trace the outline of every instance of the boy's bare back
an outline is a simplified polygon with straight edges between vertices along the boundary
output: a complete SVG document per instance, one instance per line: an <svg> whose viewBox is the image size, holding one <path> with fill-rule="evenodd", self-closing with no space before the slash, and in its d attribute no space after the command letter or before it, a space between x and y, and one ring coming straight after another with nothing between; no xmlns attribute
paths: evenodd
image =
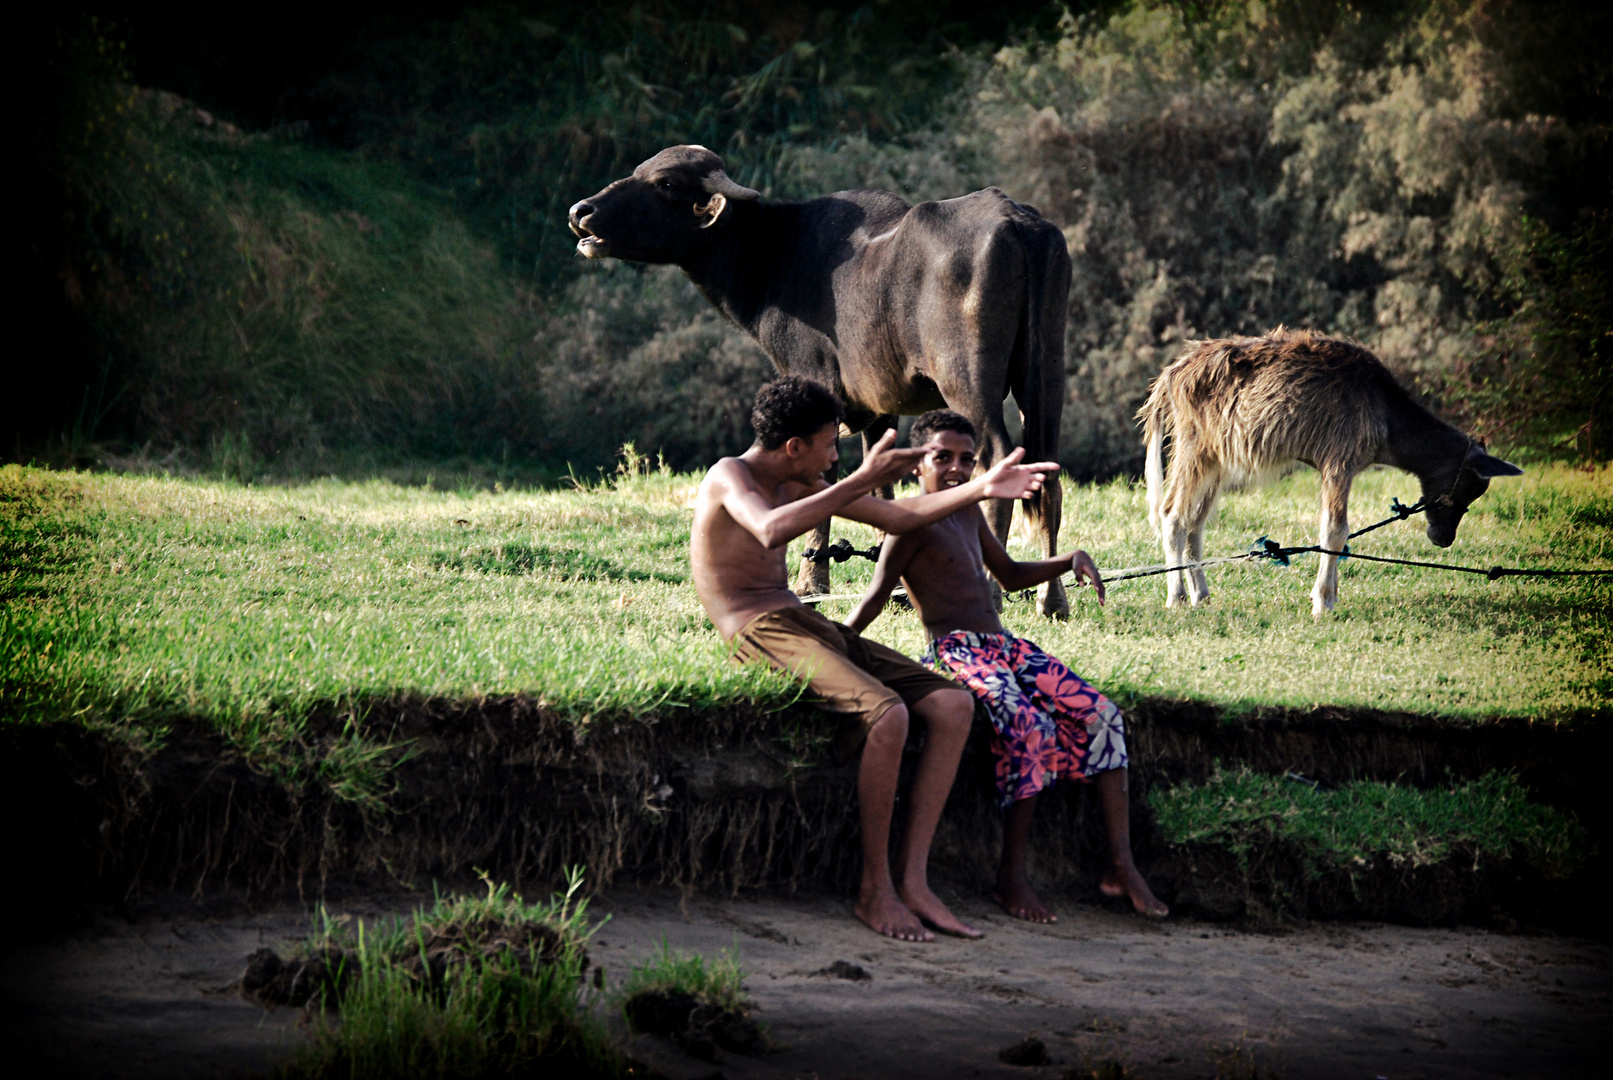
<svg viewBox="0 0 1613 1080"><path fill-rule="evenodd" d="M811 493L814 488L790 480L766 490L743 460L724 457L708 471L697 492L691 539L691 568L697 595L721 636L728 641L753 619L769 611L801 606L799 598L788 588L785 546L765 547L752 532L736 521L725 505L734 495L742 493L762 500L772 509ZM828 487L820 480L815 490Z"/></svg>

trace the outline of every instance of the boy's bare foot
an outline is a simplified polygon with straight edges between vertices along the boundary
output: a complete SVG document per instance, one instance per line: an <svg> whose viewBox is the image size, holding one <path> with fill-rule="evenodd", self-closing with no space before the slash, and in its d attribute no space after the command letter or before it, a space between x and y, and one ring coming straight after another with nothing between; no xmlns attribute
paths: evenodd
<svg viewBox="0 0 1613 1080"><path fill-rule="evenodd" d="M1000 884L992 894L992 899L1011 916L1036 923L1056 923L1058 919L1055 913L1040 901L1027 880L1021 880L1007 885Z"/></svg>
<svg viewBox="0 0 1613 1080"><path fill-rule="evenodd" d="M861 895L854 909L855 916L877 933L899 940L915 942L928 942L934 940L934 935L924 927L917 915L905 905L893 891L887 889Z"/></svg>
<svg viewBox="0 0 1613 1080"><path fill-rule="evenodd" d="M1134 866L1122 868L1111 867L1100 880L1100 890L1104 896L1114 898L1129 897L1136 911L1151 918L1165 918L1169 913L1169 907L1155 897L1145 880Z"/></svg>
<svg viewBox="0 0 1613 1080"><path fill-rule="evenodd" d="M970 939L983 938L983 932L969 926L956 917L927 886L903 887L900 892L901 899L908 909L926 925L943 934Z"/></svg>

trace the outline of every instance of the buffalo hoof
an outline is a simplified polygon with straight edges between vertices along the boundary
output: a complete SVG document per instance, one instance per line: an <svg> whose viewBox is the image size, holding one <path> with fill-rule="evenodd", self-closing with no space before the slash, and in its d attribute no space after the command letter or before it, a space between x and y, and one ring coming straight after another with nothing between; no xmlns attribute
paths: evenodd
<svg viewBox="0 0 1613 1080"><path fill-rule="evenodd" d="M804 560L792 590L799 596L823 595L830 592L830 582L829 567L827 563L818 563L808 562Z"/></svg>
<svg viewBox="0 0 1613 1080"><path fill-rule="evenodd" d="M1070 614L1070 608L1066 590L1062 581L1057 578L1040 586L1038 598L1040 611L1044 617L1060 621L1068 621Z"/></svg>

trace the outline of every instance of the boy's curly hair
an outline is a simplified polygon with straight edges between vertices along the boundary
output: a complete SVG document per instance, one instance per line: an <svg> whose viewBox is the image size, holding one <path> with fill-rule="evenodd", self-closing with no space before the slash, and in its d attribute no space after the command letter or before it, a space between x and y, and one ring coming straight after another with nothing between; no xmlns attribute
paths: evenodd
<svg viewBox="0 0 1613 1080"><path fill-rule="evenodd" d="M915 422L910 432L909 441L910 446L917 447L923 446L937 433L948 431L966 435L978 441L977 431L972 423L965 417L954 411L945 408L924 413Z"/></svg>
<svg viewBox="0 0 1613 1080"><path fill-rule="evenodd" d="M751 418L757 441L766 450L776 450L792 437L810 438L828 424L839 424L844 414L843 404L834 393L819 383L799 376L785 376L772 381L761 387L756 396Z"/></svg>

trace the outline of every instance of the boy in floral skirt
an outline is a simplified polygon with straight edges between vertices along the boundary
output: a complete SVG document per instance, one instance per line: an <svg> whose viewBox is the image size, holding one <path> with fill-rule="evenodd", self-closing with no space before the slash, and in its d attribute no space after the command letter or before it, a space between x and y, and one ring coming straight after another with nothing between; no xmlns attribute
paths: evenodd
<svg viewBox="0 0 1613 1080"><path fill-rule="evenodd" d="M924 662L959 681L984 702L997 736L993 742L999 800L1006 811L1004 845L994 898L1010 915L1036 922L1056 922L1056 916L1034 893L1025 875L1025 849L1037 794L1059 778L1092 781L1097 789L1109 836L1110 864L1099 885L1104 895L1129 898L1138 912L1159 918L1169 913L1135 867L1130 849L1127 765L1123 722L1118 709L1092 686L1030 642L1006 632L999 621L987 569L1008 592L1031 588L1069 570L1094 585L1100 604L1106 595L1098 569L1084 550L1036 562L1014 561L991 531L978 505L972 504L933 524L890 539L884 544L873 582L846 624L860 633L879 614L900 577L932 640ZM970 421L953 411L937 410L921 415L911 431L912 446L931 445L917 470L926 495L968 482L975 466L975 431Z"/></svg>

